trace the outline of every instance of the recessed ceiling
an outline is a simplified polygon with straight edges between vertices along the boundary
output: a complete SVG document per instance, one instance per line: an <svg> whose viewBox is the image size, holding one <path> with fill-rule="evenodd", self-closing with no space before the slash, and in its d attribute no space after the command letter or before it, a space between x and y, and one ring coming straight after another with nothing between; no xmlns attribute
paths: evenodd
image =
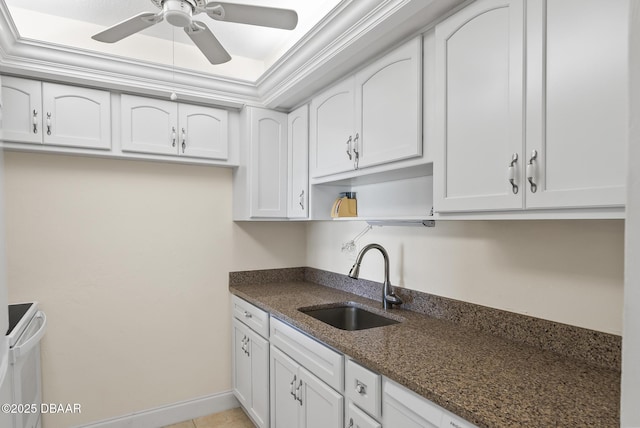
<svg viewBox="0 0 640 428"><path fill-rule="evenodd" d="M298 26L292 31L260 27L244 24L216 21L201 13L197 18L208 26L233 58L227 64L211 65L181 29L162 22L113 44L103 43L94 40L90 37L112 25L142 12L157 12L158 8L149 0L0 0L5 2L21 37L52 44L113 55L133 60L168 65L213 75L254 82L338 4L342 0L232 0L236 3L291 9L298 13Z"/></svg>

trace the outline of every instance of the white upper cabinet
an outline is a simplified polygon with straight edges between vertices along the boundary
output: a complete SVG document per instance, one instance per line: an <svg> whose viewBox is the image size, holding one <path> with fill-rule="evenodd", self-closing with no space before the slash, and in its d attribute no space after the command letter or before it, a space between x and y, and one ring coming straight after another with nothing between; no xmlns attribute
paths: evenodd
<svg viewBox="0 0 640 428"><path fill-rule="evenodd" d="M225 160L228 156L228 118L225 110L178 103L168 101L128 95L121 95L121 138L122 150L143 153L186 156L191 157Z"/></svg>
<svg viewBox="0 0 640 428"><path fill-rule="evenodd" d="M3 113L3 141L96 149L111 149L111 125L110 96L109 92L98 90L9 77L2 78Z"/></svg>
<svg viewBox="0 0 640 428"><path fill-rule="evenodd" d="M312 177L318 177L350 170L354 168L353 142L356 137L355 132L355 112L354 108L355 98L354 78L350 77L314 98L311 103L310 124L310 154L309 158Z"/></svg>
<svg viewBox="0 0 640 428"><path fill-rule="evenodd" d="M179 104L178 110L179 114L178 123L180 127L180 132L181 138L179 151L181 155L194 157L224 160L228 158L228 122L227 111L219 109L183 104Z"/></svg>
<svg viewBox="0 0 640 428"><path fill-rule="evenodd" d="M505 174L515 154L518 158L513 167L521 170L523 145L523 15L522 0L481 0L472 4L436 27L437 124L438 132L434 163L434 200L436 211L497 210L522 208L522 192L515 193Z"/></svg>
<svg viewBox="0 0 640 428"><path fill-rule="evenodd" d="M627 144L628 0L573 0L528 2L525 11L522 0L478 0L436 27L437 105L437 140L434 167L434 203L436 212L585 209L595 213L599 208L624 207L625 156Z"/></svg>
<svg viewBox="0 0 640 428"><path fill-rule="evenodd" d="M177 116L178 104L170 101L127 95L121 95L121 138L122 150L146 153L174 155L178 153L179 135Z"/></svg>
<svg viewBox="0 0 640 428"><path fill-rule="evenodd" d="M111 126L110 93L106 91L77 87L55 84L44 82L43 87L43 114L44 131L43 140L44 144L99 149L111 149Z"/></svg>
<svg viewBox="0 0 640 428"><path fill-rule="evenodd" d="M355 78L356 88L356 130L356 135L353 145L355 167L365 167L422 155L422 49L421 38L417 38L401 46L356 74Z"/></svg>
<svg viewBox="0 0 640 428"><path fill-rule="evenodd" d="M319 177L422 155L422 84L422 39L417 37L377 60L362 70L319 95L312 100L310 111L310 163L311 177Z"/></svg>
<svg viewBox="0 0 640 428"><path fill-rule="evenodd" d="M309 192L308 160L309 132L308 120L309 110L308 105L305 105L288 114L288 130L287 128L288 145L288 218L308 218Z"/></svg>
<svg viewBox="0 0 640 428"><path fill-rule="evenodd" d="M537 156L526 175L526 207L533 208L623 206L625 202L625 193L628 114L628 30L629 4L627 0L554 0L527 2L527 149L522 165L529 162L535 149ZM528 179L530 175L537 188L534 193Z"/></svg>
<svg viewBox="0 0 640 428"><path fill-rule="evenodd" d="M288 164L287 151L287 114L266 109L251 107L246 107L241 111L240 131L240 167L234 172L233 213L234 220L287 219L287 190L288 186L287 177Z"/></svg>
<svg viewBox="0 0 640 428"><path fill-rule="evenodd" d="M3 118L2 125L2 139L8 141L42 144L42 99L41 82L6 76L2 76L2 114Z"/></svg>

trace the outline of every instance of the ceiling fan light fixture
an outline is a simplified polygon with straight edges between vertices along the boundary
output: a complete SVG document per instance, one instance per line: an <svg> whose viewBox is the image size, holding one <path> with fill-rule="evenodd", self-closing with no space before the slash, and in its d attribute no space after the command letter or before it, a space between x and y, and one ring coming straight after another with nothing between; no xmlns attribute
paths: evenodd
<svg viewBox="0 0 640 428"><path fill-rule="evenodd" d="M162 5L163 9L164 19L173 26L180 27L186 27L190 25L192 21L193 5L185 0L165 0Z"/></svg>

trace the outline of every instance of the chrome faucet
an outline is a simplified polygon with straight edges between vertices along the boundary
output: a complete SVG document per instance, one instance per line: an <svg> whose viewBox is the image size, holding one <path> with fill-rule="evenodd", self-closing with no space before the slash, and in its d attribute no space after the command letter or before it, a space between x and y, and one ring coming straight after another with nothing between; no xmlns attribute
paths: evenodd
<svg viewBox="0 0 640 428"><path fill-rule="evenodd" d="M384 260L384 272L385 277L383 287L382 303L384 309L392 308L392 305L398 305L402 304L402 300L393 293L393 288L389 280L389 259L388 254L384 248L380 245L375 243L371 243L362 248L358 255L354 264L349 272L348 276L354 279L358 279L360 266L363 256L371 249L377 249L382 253Z"/></svg>

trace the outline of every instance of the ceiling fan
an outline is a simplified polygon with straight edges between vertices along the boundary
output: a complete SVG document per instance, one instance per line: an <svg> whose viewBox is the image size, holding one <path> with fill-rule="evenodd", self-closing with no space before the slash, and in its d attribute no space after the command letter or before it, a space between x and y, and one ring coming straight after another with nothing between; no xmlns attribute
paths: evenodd
<svg viewBox="0 0 640 428"><path fill-rule="evenodd" d="M297 13L293 10L277 8L248 5L202 0L151 0L161 11L157 13L147 12L136 15L92 36L93 39L101 42L114 43L165 20L170 24L177 27L182 27L191 40L212 64L219 64L229 61L231 57L209 28L203 22L192 19L194 15L204 13L215 20L247 24L275 28L291 30L296 27L298 20Z"/></svg>

